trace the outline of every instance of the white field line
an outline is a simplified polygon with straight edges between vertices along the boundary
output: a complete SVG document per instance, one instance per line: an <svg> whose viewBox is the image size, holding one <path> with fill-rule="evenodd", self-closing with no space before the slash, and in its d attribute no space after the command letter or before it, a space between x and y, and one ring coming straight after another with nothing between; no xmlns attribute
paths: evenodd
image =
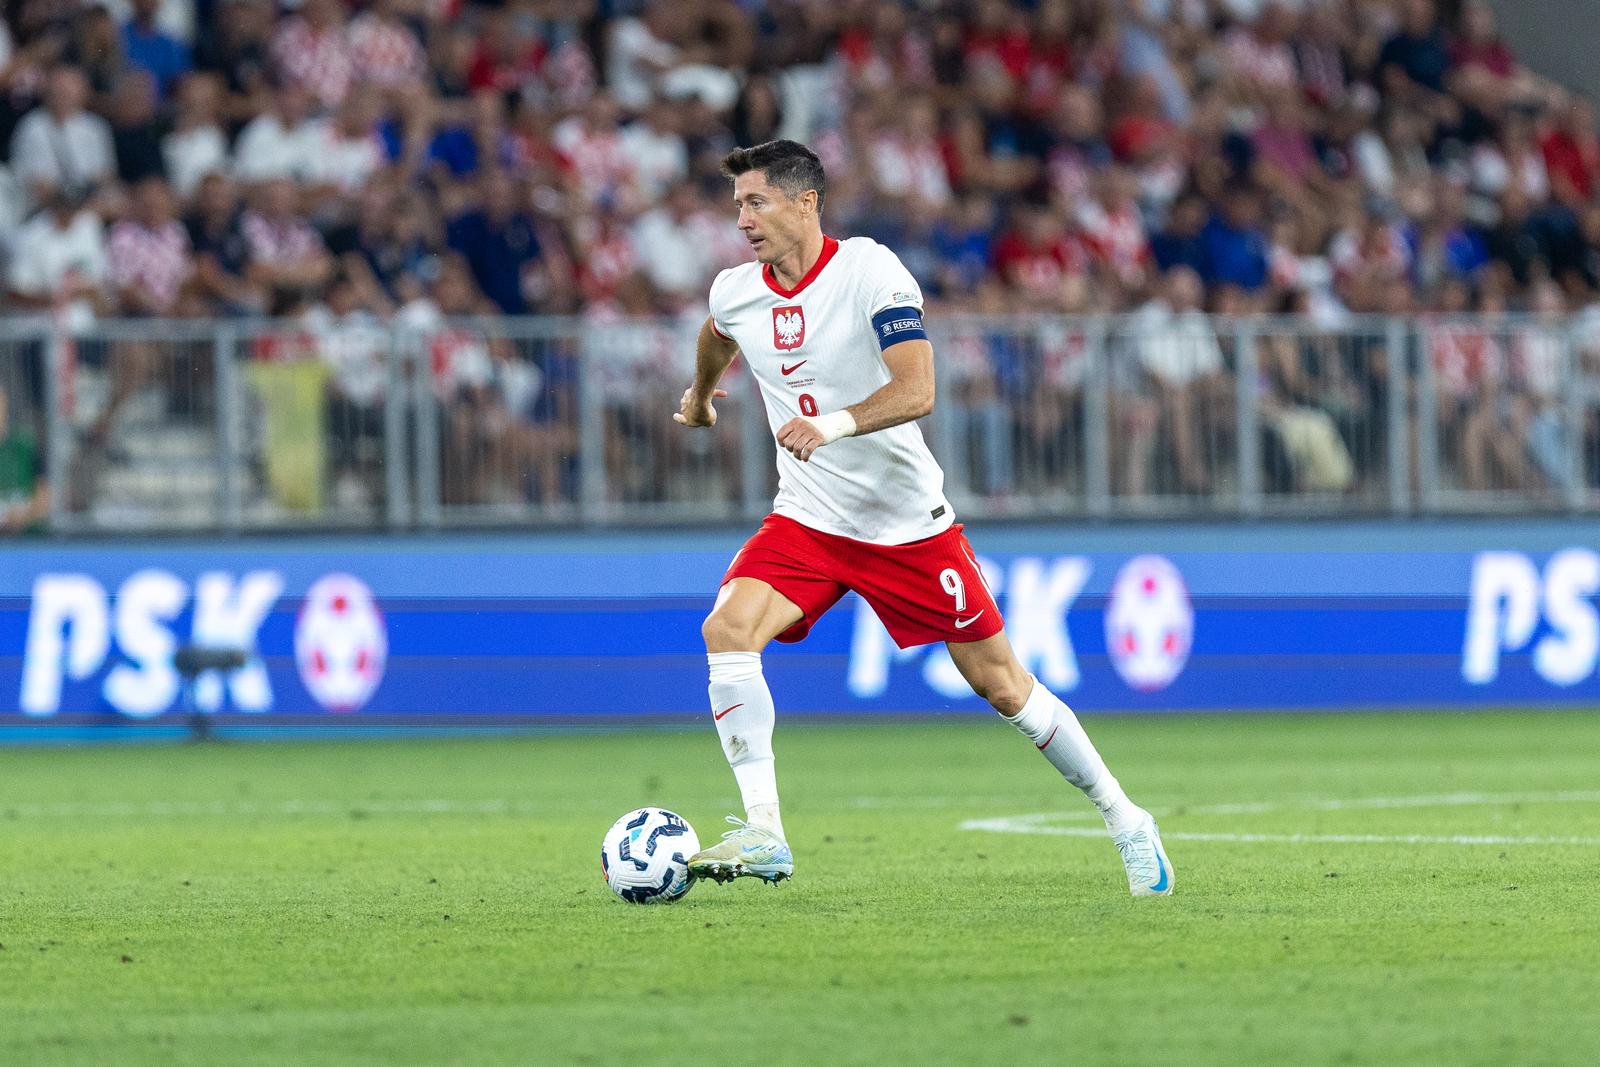
<svg viewBox="0 0 1600 1067"><path fill-rule="evenodd" d="M1286 809L1324 811L1479 806L1549 803L1600 803L1600 790L1504 793L1463 792L1444 794L1340 799L1308 799L1284 803L1254 802L1184 808L1185 814L1206 814L1225 815L1267 813Z"/></svg>
<svg viewBox="0 0 1600 1067"><path fill-rule="evenodd" d="M476 801L438 798L358 799L290 799L268 801L226 800L54 802L0 802L0 823L10 819L60 818L158 818L162 817L348 815L355 812L369 815L445 814L450 815L498 814L525 815L571 811L575 807L597 811L609 811L618 805L599 799L579 802L563 801L559 805L520 799L491 798ZM1015 796L860 796L843 799L844 806L872 810L940 809L1015 803ZM677 794L669 803L685 806L714 807L731 802L727 796Z"/></svg>
<svg viewBox="0 0 1600 1067"><path fill-rule="evenodd" d="M472 800L433 798L364 799L288 799L266 801L235 800L115 801L37 803L0 801L0 819L50 818L349 815L354 812L370 815L445 814L534 814L556 810L554 805L519 799L495 798ZM1337 810L1509 805L1523 803L1600 803L1600 790L1503 793L1461 793L1341 799L1304 798L1285 802L1256 802L1182 807L1182 815L1238 815L1292 810L1333 811ZM935 796L893 795L841 798L842 807L871 810L941 809L1005 804L1015 797L1000 795ZM1098 813L1086 806L1081 809L1014 818L1009 821L1099 822ZM679 805L715 806L728 800L724 797L678 795L671 800ZM581 804L585 808L609 810L616 804L595 800ZM963 826L988 829L975 824L1008 820L975 820ZM571 800L560 803L561 811L573 810ZM1171 808L1157 808L1157 815L1171 814ZM1064 833L1066 828L1054 828L1049 833Z"/></svg>
<svg viewBox="0 0 1600 1067"><path fill-rule="evenodd" d="M1235 843L1423 844L1490 845L1600 846L1600 837L1520 836L1486 835L1445 835L1291 834L1163 831L1162 840ZM958 827L963 830L1073 837L1102 838L1107 835L1103 828L1049 825L1038 820L1054 816L1046 814L965 821Z"/></svg>
<svg viewBox="0 0 1600 1067"><path fill-rule="evenodd" d="M128 802L0 803L0 820L15 818L179 817L253 815L346 815L357 811L368 814L491 814L536 811L538 806L525 801L515 802L505 800L465 801L438 799L421 799L389 801L352 799L343 801L286 799L279 801L170 801Z"/></svg>

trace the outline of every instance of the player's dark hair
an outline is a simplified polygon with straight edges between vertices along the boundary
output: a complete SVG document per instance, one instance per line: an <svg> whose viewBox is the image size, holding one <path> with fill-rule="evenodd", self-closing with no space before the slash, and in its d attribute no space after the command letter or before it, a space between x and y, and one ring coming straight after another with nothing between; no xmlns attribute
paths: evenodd
<svg viewBox="0 0 1600 1067"><path fill-rule="evenodd" d="M769 184L779 188L792 199L809 190L817 191L819 212L825 195L826 179L822 163L818 156L807 147L792 140L780 139L748 147L737 148L727 154L722 161L722 172L731 179L751 171L762 171Z"/></svg>

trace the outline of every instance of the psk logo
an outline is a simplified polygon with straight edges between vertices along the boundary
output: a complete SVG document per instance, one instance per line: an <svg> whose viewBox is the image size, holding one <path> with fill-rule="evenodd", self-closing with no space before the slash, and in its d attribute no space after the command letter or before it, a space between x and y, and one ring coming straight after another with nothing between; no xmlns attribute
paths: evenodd
<svg viewBox="0 0 1600 1067"><path fill-rule="evenodd" d="M802 308L797 305L773 308L774 345L778 350L787 351L799 348L804 342L805 323Z"/></svg>
<svg viewBox="0 0 1600 1067"><path fill-rule="evenodd" d="M1181 674L1193 643L1194 616L1189 594L1180 572L1169 560L1157 555L1142 555L1127 562L1115 577L1105 618L1106 638L1112 664L1125 682L1138 691L1153 692L1166 688Z"/></svg>
<svg viewBox="0 0 1600 1067"><path fill-rule="evenodd" d="M294 640L296 661L301 678L314 700L331 712L354 712L367 703L382 680L387 656L386 626L370 588L356 576L334 572L319 579L308 592L297 619Z"/></svg>

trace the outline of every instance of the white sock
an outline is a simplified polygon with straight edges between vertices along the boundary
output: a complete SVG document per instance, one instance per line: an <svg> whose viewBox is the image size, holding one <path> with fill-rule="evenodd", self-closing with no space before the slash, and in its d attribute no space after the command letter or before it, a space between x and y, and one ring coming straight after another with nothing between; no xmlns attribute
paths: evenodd
<svg viewBox="0 0 1600 1067"><path fill-rule="evenodd" d="M1116 778L1111 774L1071 709L1036 679L1029 698L1019 713L1010 720L1042 753L1067 781L1081 790L1099 810L1113 833L1132 828L1143 814L1128 798Z"/></svg>
<svg viewBox="0 0 1600 1067"><path fill-rule="evenodd" d="M748 821L783 836L772 743L775 720L774 703L763 675L760 652L708 653L710 702L721 743L739 786Z"/></svg>

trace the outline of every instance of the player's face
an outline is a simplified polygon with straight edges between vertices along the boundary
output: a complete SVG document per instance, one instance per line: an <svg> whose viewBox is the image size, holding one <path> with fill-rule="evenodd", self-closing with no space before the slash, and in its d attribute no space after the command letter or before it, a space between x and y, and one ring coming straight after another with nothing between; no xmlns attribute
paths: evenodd
<svg viewBox="0 0 1600 1067"><path fill-rule="evenodd" d="M784 190L768 184L764 171L751 171L737 176L734 183L734 198L738 211L737 226L751 244L758 260L763 263L775 263L801 245L809 227L817 225L816 194L810 190L798 197L790 197Z"/></svg>

